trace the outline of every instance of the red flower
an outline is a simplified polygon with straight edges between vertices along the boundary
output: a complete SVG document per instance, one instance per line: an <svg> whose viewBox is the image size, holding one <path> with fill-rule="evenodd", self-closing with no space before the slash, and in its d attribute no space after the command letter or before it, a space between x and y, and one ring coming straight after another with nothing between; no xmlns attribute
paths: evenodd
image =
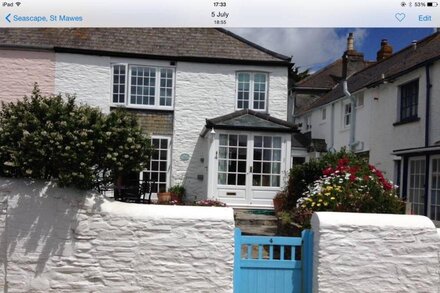
<svg viewBox="0 0 440 293"><path fill-rule="evenodd" d="M349 159L345 157L344 157L338 160L338 166L347 166L349 162Z"/></svg>
<svg viewBox="0 0 440 293"><path fill-rule="evenodd" d="M334 174L334 170L330 167L327 168L322 171L323 173L323 175L328 176L332 174L333 172Z"/></svg>

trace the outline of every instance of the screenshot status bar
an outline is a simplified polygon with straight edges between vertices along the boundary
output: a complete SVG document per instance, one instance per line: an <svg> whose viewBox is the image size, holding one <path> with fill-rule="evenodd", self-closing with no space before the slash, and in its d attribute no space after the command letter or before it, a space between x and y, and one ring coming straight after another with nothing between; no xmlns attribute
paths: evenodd
<svg viewBox="0 0 440 293"><path fill-rule="evenodd" d="M440 12L439 1L424 1L372 0L368 1L352 0L317 0L313 1L259 0L188 0L184 1L168 0L99 0L93 1L87 0L63 1L41 0L11 0L0 2L0 27L227 27L374 27L440 27Z"/></svg>

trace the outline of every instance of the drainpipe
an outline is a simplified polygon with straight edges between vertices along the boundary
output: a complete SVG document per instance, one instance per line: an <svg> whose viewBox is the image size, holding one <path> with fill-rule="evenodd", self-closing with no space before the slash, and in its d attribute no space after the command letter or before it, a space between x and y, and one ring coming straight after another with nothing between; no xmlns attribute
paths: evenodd
<svg viewBox="0 0 440 293"><path fill-rule="evenodd" d="M329 147L328 146L328 150L329 152L333 152L335 151L334 144L334 137L335 129L334 131L335 123L334 113L335 109L335 103L332 103L331 106L331 132L330 143L331 143Z"/></svg>
<svg viewBox="0 0 440 293"><path fill-rule="evenodd" d="M425 67L426 83L426 96L425 119L425 147L429 147L429 141L430 137L429 133L430 127L430 113L431 93L431 89L432 85L430 79L430 68L431 64L427 64ZM429 195L429 184L430 178L429 174L430 170L430 155L427 153L425 156L425 179L424 186L425 184L424 193L424 214L429 217L428 213Z"/></svg>
<svg viewBox="0 0 440 293"><path fill-rule="evenodd" d="M343 80L343 90L345 97L350 98L351 103L352 107L351 115L350 119L351 119L349 144L350 150L354 151L355 148L358 143L359 142L355 142L355 138L356 118L356 100L354 96L348 91L348 87L347 80Z"/></svg>

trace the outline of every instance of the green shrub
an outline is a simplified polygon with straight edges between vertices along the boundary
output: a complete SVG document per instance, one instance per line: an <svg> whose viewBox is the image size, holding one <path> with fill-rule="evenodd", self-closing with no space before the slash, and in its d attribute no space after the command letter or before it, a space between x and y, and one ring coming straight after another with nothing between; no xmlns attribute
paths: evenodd
<svg viewBox="0 0 440 293"><path fill-rule="evenodd" d="M74 97L67 96L65 100L61 95L46 97L42 96L36 84L31 96L15 103L2 104L0 115L0 174L4 176L25 177L47 180L57 180L60 186L73 186L84 189L94 188L100 190L105 186L114 182L117 177L135 171L141 171L148 164L151 151L150 139L143 135L138 125L135 117L122 110L118 110L105 115L98 110L89 106L76 104Z"/></svg>

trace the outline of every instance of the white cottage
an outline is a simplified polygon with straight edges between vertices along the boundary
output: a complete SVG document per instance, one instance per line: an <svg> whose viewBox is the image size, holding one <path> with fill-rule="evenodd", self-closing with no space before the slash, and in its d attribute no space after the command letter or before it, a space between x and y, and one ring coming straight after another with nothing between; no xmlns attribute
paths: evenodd
<svg viewBox="0 0 440 293"><path fill-rule="evenodd" d="M265 49L225 30L197 28L147 28L25 29L0 29L0 55L3 50L21 51L26 50L45 51L54 64L47 71L54 71L53 92L75 94L78 101L99 107L106 113L117 107L122 107L137 114L143 129L151 136L156 152L149 169L141 173L140 178L154 180L154 192L164 191L176 183L184 183L189 198L205 199L219 199L232 206L249 207L272 207L272 196L283 187L290 164L290 138L295 129L294 125L287 122L287 100L288 72L291 65L290 58Z"/></svg>
<svg viewBox="0 0 440 293"><path fill-rule="evenodd" d="M425 215L436 221L440 221L440 33L438 32L426 38L413 43L400 51L393 54L391 45L387 41L383 40L375 62L365 62L362 58L349 61L354 52L352 35L348 41L348 48L341 61L336 62L297 85L292 95L299 106L294 112L294 122L302 124L303 135L294 135L301 137L306 136L312 139L325 141L328 151L338 150L342 147L346 147L368 158L370 163L385 171L386 176L400 186L401 196L407 200L413 213ZM360 67L345 75L339 68L356 64ZM297 141L292 142L301 146Z"/></svg>

